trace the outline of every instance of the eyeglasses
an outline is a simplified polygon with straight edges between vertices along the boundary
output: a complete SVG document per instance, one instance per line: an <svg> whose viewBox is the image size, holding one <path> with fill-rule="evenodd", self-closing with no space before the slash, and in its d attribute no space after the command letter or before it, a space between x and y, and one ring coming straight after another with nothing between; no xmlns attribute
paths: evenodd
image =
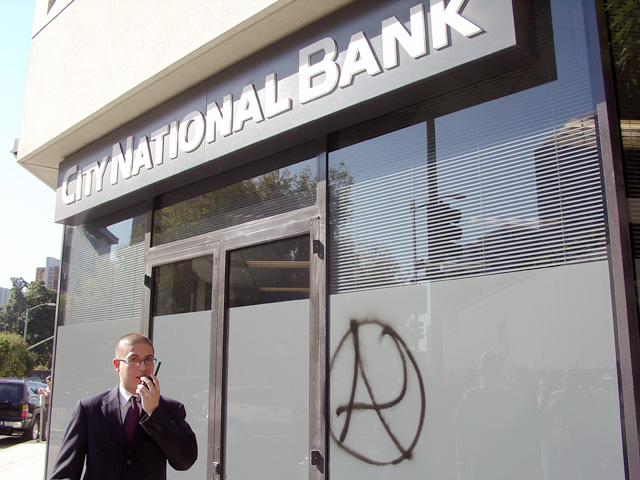
<svg viewBox="0 0 640 480"><path fill-rule="evenodd" d="M143 362L146 366L152 366L156 364L157 360L156 358L146 358L142 359L133 358L129 359L115 359L121 362L123 362L130 366L135 365L139 367L142 366Z"/></svg>

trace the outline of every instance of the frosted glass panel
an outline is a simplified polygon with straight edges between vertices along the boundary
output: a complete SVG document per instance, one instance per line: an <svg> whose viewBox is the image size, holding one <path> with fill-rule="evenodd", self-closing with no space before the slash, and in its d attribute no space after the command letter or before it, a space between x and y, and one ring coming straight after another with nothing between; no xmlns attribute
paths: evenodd
<svg viewBox="0 0 640 480"><path fill-rule="evenodd" d="M331 476L333 480L373 479L549 479L589 478L624 479L624 470L616 361L608 267L606 261L585 264L332 295L330 299L330 400L329 404Z"/></svg>
<svg viewBox="0 0 640 480"><path fill-rule="evenodd" d="M230 308L228 312L228 328L229 336L226 417L226 479L231 480L253 479L272 480L302 479L307 470L308 443L309 385L309 299Z"/></svg>
<svg viewBox="0 0 640 480"><path fill-rule="evenodd" d="M162 363L158 376L162 394L182 402L185 406L187 414L187 421L195 433L198 445L198 460L187 472L179 472L167 467L167 479L191 479L198 480L206 478L207 468L209 385L211 311L196 312L154 317L153 339L156 356ZM188 346L187 350L176 346Z"/></svg>
<svg viewBox="0 0 640 480"><path fill-rule="evenodd" d="M82 322L59 326L57 330L54 387L51 406L50 429L47 442L49 450L47 458L49 474L51 472L61 446L64 433L71 419L73 408L80 399L117 387L119 380L118 374L114 370L112 363L116 343L120 337L139 328L139 320L113 320L106 322ZM87 341L98 337L101 341ZM85 360L78 361L79 357Z"/></svg>

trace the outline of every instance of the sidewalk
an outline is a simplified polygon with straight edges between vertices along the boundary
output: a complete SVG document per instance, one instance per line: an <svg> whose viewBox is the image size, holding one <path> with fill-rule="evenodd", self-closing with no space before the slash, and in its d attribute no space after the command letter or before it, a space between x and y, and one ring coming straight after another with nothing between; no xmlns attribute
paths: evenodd
<svg viewBox="0 0 640 480"><path fill-rule="evenodd" d="M4 437L0 436L0 478L8 480L44 480L44 474L46 442L39 443L35 441L23 441L9 437Z"/></svg>

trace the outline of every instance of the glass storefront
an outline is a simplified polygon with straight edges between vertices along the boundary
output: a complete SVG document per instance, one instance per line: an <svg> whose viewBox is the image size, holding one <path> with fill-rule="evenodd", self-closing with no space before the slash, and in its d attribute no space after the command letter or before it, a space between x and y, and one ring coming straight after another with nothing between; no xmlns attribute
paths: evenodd
<svg viewBox="0 0 640 480"><path fill-rule="evenodd" d="M636 266L636 278L638 270L638 262L640 258L640 18L636 4L618 0L605 1L607 14L612 57L611 61L614 72L617 101L620 119L620 130L626 187L626 195L630 213L630 227ZM640 283L636 279L637 291L640 292Z"/></svg>
<svg viewBox="0 0 640 480"><path fill-rule="evenodd" d="M56 332L54 366L54 394L52 398L50 429L48 440L48 466L54 461L76 402L80 399L115 386L118 381L110 362L114 357L114 347L117 341L125 332L140 331L140 320L143 309L146 215L143 206L137 206L113 216L75 227L66 226L64 238L64 253L61 272L58 318Z"/></svg>
<svg viewBox="0 0 640 480"><path fill-rule="evenodd" d="M152 242L154 246L166 244L199 235L284 213L315 204L316 198L317 164L314 158L302 161L300 157L309 158L309 147L304 146L276 156L259 161L249 167L242 168L176 191L157 199L154 214ZM284 165L274 170L274 165Z"/></svg>
<svg viewBox="0 0 640 480"><path fill-rule="evenodd" d="M333 132L324 124L313 140L258 159L164 194L135 209L66 230L57 339L56 379L49 458L51 465L74 402L117 381L110 368L112 343L124 332L146 330L162 353L162 392L184 402L199 443L199 460L188 473L170 472L170 478L213 478L214 461L226 476L242 478L332 479L588 480L625 478L624 445L604 178L596 94L598 80L592 74L588 0L553 0L530 3L535 58L529 64L427 100ZM634 198L640 198L634 157L638 150L638 110L628 107L621 127L633 230L640 222L633 214ZM104 339L104 351L88 352L87 338L97 335ZM630 78L619 76L627 90L637 86ZM77 365L77 354L90 361Z"/></svg>
<svg viewBox="0 0 640 480"><path fill-rule="evenodd" d="M331 470L333 478L536 479L625 478L609 274L602 175L582 2L551 1L552 35L539 39L538 47L554 49L555 67L532 88L467 107L475 89L436 99L393 116L410 116L414 124L385 134L380 119L354 128L350 138L365 138L368 130L383 134L357 143L335 136L329 156L329 169L343 169L345 181L330 190L331 243L330 348L330 392ZM493 92L518 84L511 78L495 78ZM541 72L523 68L520 80L530 83Z"/></svg>

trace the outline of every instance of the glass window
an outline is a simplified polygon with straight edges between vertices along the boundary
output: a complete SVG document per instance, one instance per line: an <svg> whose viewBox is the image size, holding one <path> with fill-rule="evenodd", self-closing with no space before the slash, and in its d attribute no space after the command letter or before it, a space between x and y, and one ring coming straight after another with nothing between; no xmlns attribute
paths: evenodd
<svg viewBox="0 0 640 480"><path fill-rule="evenodd" d="M154 213L153 234L153 245L159 245L226 228L313 205L316 199L317 163L313 149L308 144L297 149L220 175L161 197L157 200Z"/></svg>
<svg viewBox="0 0 640 480"><path fill-rule="evenodd" d="M607 8L611 41L612 62L614 67L623 152L625 181L627 200L630 212L630 223L637 278L640 265L640 18L639 10L635 4L618 0L609 0L605 3ZM637 288L640 293L640 281L636 280Z"/></svg>
<svg viewBox="0 0 640 480"><path fill-rule="evenodd" d="M154 276L153 315L158 316L211 310L213 268L212 257L206 256L161 266L154 268Z"/></svg>
<svg viewBox="0 0 640 480"><path fill-rule="evenodd" d="M496 125L506 136L501 142L485 145L478 137L479 127L472 124L480 118L490 117L489 106L480 106L399 130L331 153L330 168L343 168L347 181L333 185L331 192L333 256L334 262L332 289L338 291L404 283L421 280L475 275L581 262L607 258L602 186L594 120L592 115L579 119L559 119L567 122L535 134L510 137L503 126ZM528 126L526 116L520 125L525 130Z"/></svg>
<svg viewBox="0 0 640 480"><path fill-rule="evenodd" d="M330 361L328 414L332 478L435 479L514 479L625 478L614 327L607 257L604 200L593 96L582 1L532 2L538 54L537 64L332 135L328 171L339 171L329 188L330 244Z"/></svg>
<svg viewBox="0 0 640 480"><path fill-rule="evenodd" d="M234 307L279 302L309 298L309 257L310 253L308 236L303 236L266 243L233 251L229 255L229 270L228 307Z"/></svg>
<svg viewBox="0 0 640 480"><path fill-rule="evenodd" d="M59 318L60 325L90 322L136 319L140 319L144 271L144 241L146 226L146 213L140 213L121 221L100 220L75 227L66 226Z"/></svg>
<svg viewBox="0 0 640 480"><path fill-rule="evenodd" d="M226 319L227 348L224 414L225 418L224 449L225 478L240 480L256 478L276 479L303 479L308 471L309 439L309 392L310 328L309 273L310 239L307 235L265 243L233 251L228 254L229 262Z"/></svg>
<svg viewBox="0 0 640 480"><path fill-rule="evenodd" d="M163 362L162 370L158 372L164 394L177 399L184 403L187 414L187 419L198 440L198 459L189 471L191 478L205 478L207 471L207 464L209 413L209 398L211 327L211 298L213 271L212 264L212 255L201 257L166 265L155 267L153 273L153 315L151 332L157 357ZM188 352L183 349L175 346L188 346Z"/></svg>
<svg viewBox="0 0 640 480"><path fill-rule="evenodd" d="M606 245L603 187L585 39L578 5L573 3L565 10L570 27L549 29L552 14L556 19L556 4L544 7L544 1L534 12L539 62L488 82L419 104L336 134L330 140L329 172L343 172L330 185L332 260L331 290L336 292L416 281L486 274L605 259Z"/></svg>

